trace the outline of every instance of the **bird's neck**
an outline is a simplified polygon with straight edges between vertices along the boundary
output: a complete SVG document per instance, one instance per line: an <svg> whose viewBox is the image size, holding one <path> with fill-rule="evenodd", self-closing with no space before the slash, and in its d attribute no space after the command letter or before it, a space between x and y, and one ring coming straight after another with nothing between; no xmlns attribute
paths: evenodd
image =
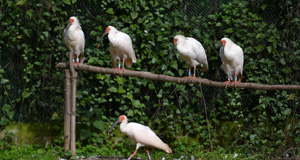
<svg viewBox="0 0 300 160"><path fill-rule="evenodd" d="M126 127L128 123L128 121L127 120L123 120L121 124L120 123L120 128L121 132L126 133L127 129L127 127Z"/></svg>

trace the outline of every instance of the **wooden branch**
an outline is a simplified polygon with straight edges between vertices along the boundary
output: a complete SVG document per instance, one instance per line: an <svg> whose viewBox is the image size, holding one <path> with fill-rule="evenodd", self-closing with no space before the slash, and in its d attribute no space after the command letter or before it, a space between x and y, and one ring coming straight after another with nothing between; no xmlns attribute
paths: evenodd
<svg viewBox="0 0 300 160"><path fill-rule="evenodd" d="M103 68L101 67L93 66L82 64L74 64L74 66L75 70L80 71L88 71L97 73L108 74L123 76L130 76L143 78L152 80L172 82L181 84L182 83L186 83L201 84L213 87L221 87L225 88L226 84L223 82L212 81L207 79L200 78L190 79L183 77L175 77L159 74L155 74L148 72L140 71L136 71L126 70L125 72L121 71L116 71L115 73L114 69ZM237 83L236 88L256 89L257 90L300 90L300 85L268 85L249 83ZM56 65L56 67L62 69L66 69L70 66L66 63L60 63ZM234 88L235 86L232 84L228 84L227 88Z"/></svg>

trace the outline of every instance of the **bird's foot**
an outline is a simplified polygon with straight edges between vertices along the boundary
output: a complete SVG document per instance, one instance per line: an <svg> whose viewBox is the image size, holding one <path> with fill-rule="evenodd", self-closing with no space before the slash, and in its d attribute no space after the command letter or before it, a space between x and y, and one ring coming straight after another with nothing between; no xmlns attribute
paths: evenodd
<svg viewBox="0 0 300 160"><path fill-rule="evenodd" d="M118 72L122 69L118 68L114 68L114 74L115 74L117 70Z"/></svg>
<svg viewBox="0 0 300 160"><path fill-rule="evenodd" d="M224 83L226 83L225 89L226 88L228 87L226 86L232 82L229 80L224 82Z"/></svg>
<svg viewBox="0 0 300 160"><path fill-rule="evenodd" d="M126 71L124 70L126 70L123 66L121 70L124 72Z"/></svg>

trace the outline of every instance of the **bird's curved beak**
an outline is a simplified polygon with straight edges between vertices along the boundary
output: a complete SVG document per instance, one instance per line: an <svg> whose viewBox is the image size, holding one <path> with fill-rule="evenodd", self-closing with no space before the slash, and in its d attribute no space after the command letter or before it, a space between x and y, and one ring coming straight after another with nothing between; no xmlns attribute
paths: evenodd
<svg viewBox="0 0 300 160"><path fill-rule="evenodd" d="M118 125L119 121L120 123L119 119L118 119L109 130L108 133L108 137L110 133L115 126Z"/></svg>
<svg viewBox="0 0 300 160"><path fill-rule="evenodd" d="M227 41L222 40L221 43L221 54L224 55L224 49L226 42Z"/></svg>
<svg viewBox="0 0 300 160"><path fill-rule="evenodd" d="M101 36L100 41L102 41L104 37L107 33L106 32Z"/></svg>
<svg viewBox="0 0 300 160"><path fill-rule="evenodd" d="M221 50L221 54L224 55L224 45L222 43Z"/></svg>
<svg viewBox="0 0 300 160"><path fill-rule="evenodd" d="M168 56L168 61L169 63L170 56L172 52L173 48L174 50L175 43L173 43L169 53Z"/></svg>
<svg viewBox="0 0 300 160"><path fill-rule="evenodd" d="M107 33L106 32L101 36L99 44L97 44L97 48L99 48L100 44L104 37Z"/></svg>

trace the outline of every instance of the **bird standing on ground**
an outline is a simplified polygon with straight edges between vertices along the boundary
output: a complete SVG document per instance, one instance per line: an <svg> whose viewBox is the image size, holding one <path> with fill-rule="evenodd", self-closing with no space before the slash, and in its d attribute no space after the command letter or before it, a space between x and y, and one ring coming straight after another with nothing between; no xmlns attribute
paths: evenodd
<svg viewBox="0 0 300 160"><path fill-rule="evenodd" d="M133 63L137 62L136 61L136 58L134 50L132 46L132 41L129 35L116 29L116 28L112 26L108 26L106 29L104 34L102 35L101 40L102 40L105 35L108 34L108 38L110 42L110 51L112 63L115 70L120 70L120 62L122 57L123 63L122 70L125 71L124 64L125 62L126 66L127 67L131 67ZM118 68L117 67L115 61L117 60L119 61Z"/></svg>
<svg viewBox="0 0 300 160"><path fill-rule="evenodd" d="M126 116L122 114L110 129L108 133L108 135L115 126L119 123L121 123L120 128L121 132L125 133L132 141L136 143L136 149L134 152L128 159L129 160L136 154L139 147L145 146L149 146L157 148L163 150L167 153L172 153L172 151L167 144L164 143L150 128L141 124L132 122L128 124L128 120ZM151 159L148 149L145 147L147 154L149 159Z"/></svg>
<svg viewBox="0 0 300 160"><path fill-rule="evenodd" d="M229 83L231 82L231 79L236 87L236 85L237 82L241 82L242 80L243 67L244 59L243 51L241 47L237 45L231 40L230 39L225 37L221 39L221 43L222 45L220 49L220 55L222 63L222 69L224 70L228 77L228 81L224 82L226 83L226 89L228 84Z"/></svg>
<svg viewBox="0 0 300 160"><path fill-rule="evenodd" d="M73 16L69 18L69 22L68 26L64 29L64 41L67 47L72 54L73 61L74 63L74 54L76 54L76 63L78 64L82 60L84 52L85 43L85 39L84 34L80 25L79 20L75 17Z"/></svg>
<svg viewBox="0 0 300 160"><path fill-rule="evenodd" d="M195 78L196 67L199 66L201 71L208 71L208 64L206 54L204 49L201 43L195 39L190 37L185 37L182 35L176 35L174 38L174 42L168 56L168 60L170 56L175 44L177 47L177 49L180 54L180 55L186 62L189 66L189 77L191 77L191 66L194 67L194 74L193 78Z"/></svg>

